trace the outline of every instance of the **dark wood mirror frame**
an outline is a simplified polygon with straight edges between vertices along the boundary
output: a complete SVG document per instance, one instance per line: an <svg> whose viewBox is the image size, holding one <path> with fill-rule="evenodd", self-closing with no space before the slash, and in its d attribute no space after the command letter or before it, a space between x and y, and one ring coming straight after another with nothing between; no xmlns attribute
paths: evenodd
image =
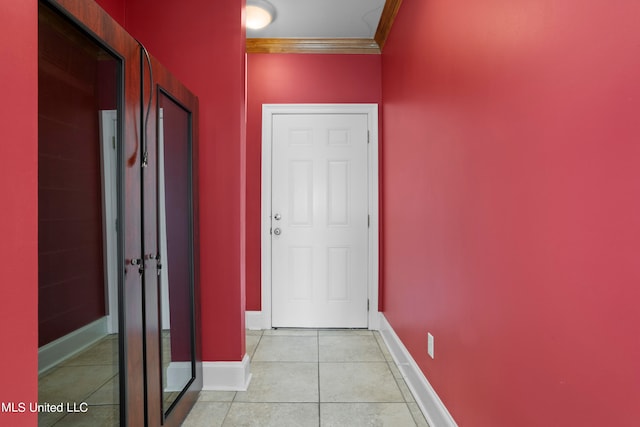
<svg viewBox="0 0 640 427"><path fill-rule="evenodd" d="M193 377L179 395L177 400L166 407L162 405L164 398L162 386L163 377L161 327L160 282L156 280L145 285L147 292L147 306L154 303L157 310L148 311L146 318L147 330L147 345L160 350L147 359L147 380L156 384L147 384L148 390L153 390L157 395L148 397L151 405L150 414L157 414L161 416L156 425L178 426L184 419L195 402L202 387L202 371L201 340L199 332L200 317L199 302L200 298L199 283L198 180L197 160L198 156L198 124L199 108L198 99L181 83L153 56L146 57L143 52L143 60L147 61L143 66L147 71L144 77L144 90L143 103L147 103L151 94L151 109L149 115L145 113L146 127L150 158L157 158L158 144L158 121L161 97L169 99L190 115L189 135L185 136L189 161L188 174L185 178L189 191L187 206L183 206L190 223L190 229L183 232L189 234L188 243L190 254L186 254L190 265L189 292L191 296L190 318L190 351L193 356ZM157 213L150 218L145 214L145 240L144 244L146 248L159 248L158 217ZM143 172L145 182L152 179L154 187L158 188L157 173L157 164L150 163ZM148 200L145 193L145 204L159 207L158 200ZM166 254L161 254L162 263L171 261ZM150 279L159 275L148 275ZM150 417L150 425L155 425ZM152 197L157 197L157 190ZM151 75L153 79L150 84Z"/></svg>

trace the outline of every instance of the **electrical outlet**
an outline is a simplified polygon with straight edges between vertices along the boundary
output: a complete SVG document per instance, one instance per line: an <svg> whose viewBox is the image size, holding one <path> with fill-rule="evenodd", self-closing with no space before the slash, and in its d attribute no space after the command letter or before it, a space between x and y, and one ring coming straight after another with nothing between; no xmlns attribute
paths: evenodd
<svg viewBox="0 0 640 427"><path fill-rule="evenodd" d="M430 333L427 334L428 342L428 354L433 360L434 358L434 338L432 334Z"/></svg>

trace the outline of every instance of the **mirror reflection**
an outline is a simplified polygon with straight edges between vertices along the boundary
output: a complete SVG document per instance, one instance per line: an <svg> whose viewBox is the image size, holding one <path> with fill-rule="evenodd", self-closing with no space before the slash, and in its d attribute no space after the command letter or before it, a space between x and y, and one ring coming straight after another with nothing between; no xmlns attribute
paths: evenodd
<svg viewBox="0 0 640 427"><path fill-rule="evenodd" d="M195 367L193 321L193 256L191 154L191 114L163 91L159 91L158 102L158 165L159 235L162 264L160 283L161 294L160 305L162 332L162 363L163 411L167 413L180 395L193 380Z"/></svg>
<svg viewBox="0 0 640 427"><path fill-rule="evenodd" d="M39 95L38 193L39 335L39 388L38 405L42 406L38 419L39 426L68 425L120 425L118 310L118 236L116 228L119 207L118 192L118 88L120 84L121 61L64 18L41 3L39 7L38 79ZM64 411L47 411L47 405L64 406Z"/></svg>

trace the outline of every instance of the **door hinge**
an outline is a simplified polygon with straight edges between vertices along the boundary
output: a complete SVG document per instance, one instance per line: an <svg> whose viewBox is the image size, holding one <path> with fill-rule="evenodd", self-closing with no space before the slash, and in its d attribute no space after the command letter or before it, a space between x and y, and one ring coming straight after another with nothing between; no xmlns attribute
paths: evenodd
<svg viewBox="0 0 640 427"><path fill-rule="evenodd" d="M370 228L370 215L368 215L367 218L367 227Z"/></svg>
<svg viewBox="0 0 640 427"><path fill-rule="evenodd" d="M370 132L371 131L367 130L367 142L369 145L370 141Z"/></svg>
<svg viewBox="0 0 640 427"><path fill-rule="evenodd" d="M367 311L370 311L370 301L368 298L367 303Z"/></svg>

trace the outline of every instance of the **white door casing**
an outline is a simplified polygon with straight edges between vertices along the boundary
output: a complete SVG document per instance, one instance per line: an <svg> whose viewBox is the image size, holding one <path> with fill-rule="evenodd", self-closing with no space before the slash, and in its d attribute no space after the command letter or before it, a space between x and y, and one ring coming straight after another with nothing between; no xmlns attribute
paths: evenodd
<svg viewBox="0 0 640 427"><path fill-rule="evenodd" d="M101 169L103 199L102 197L104 249L105 283L105 295L107 303L107 332L111 334L118 332L118 267L117 226L118 205L117 182L117 110L100 110L99 115L101 146Z"/></svg>
<svg viewBox="0 0 640 427"><path fill-rule="evenodd" d="M295 105L263 105L262 224L262 309L263 327L366 327L378 329L378 183L377 104L299 104Z"/></svg>
<svg viewBox="0 0 640 427"><path fill-rule="evenodd" d="M161 325L161 330L166 330L170 329L169 290L169 266L167 260L167 235L166 212L166 196L164 158L164 112L163 108L159 108L158 115L158 129L157 133L158 143L157 149L158 177L158 236L159 252L161 257L162 267L160 271Z"/></svg>

